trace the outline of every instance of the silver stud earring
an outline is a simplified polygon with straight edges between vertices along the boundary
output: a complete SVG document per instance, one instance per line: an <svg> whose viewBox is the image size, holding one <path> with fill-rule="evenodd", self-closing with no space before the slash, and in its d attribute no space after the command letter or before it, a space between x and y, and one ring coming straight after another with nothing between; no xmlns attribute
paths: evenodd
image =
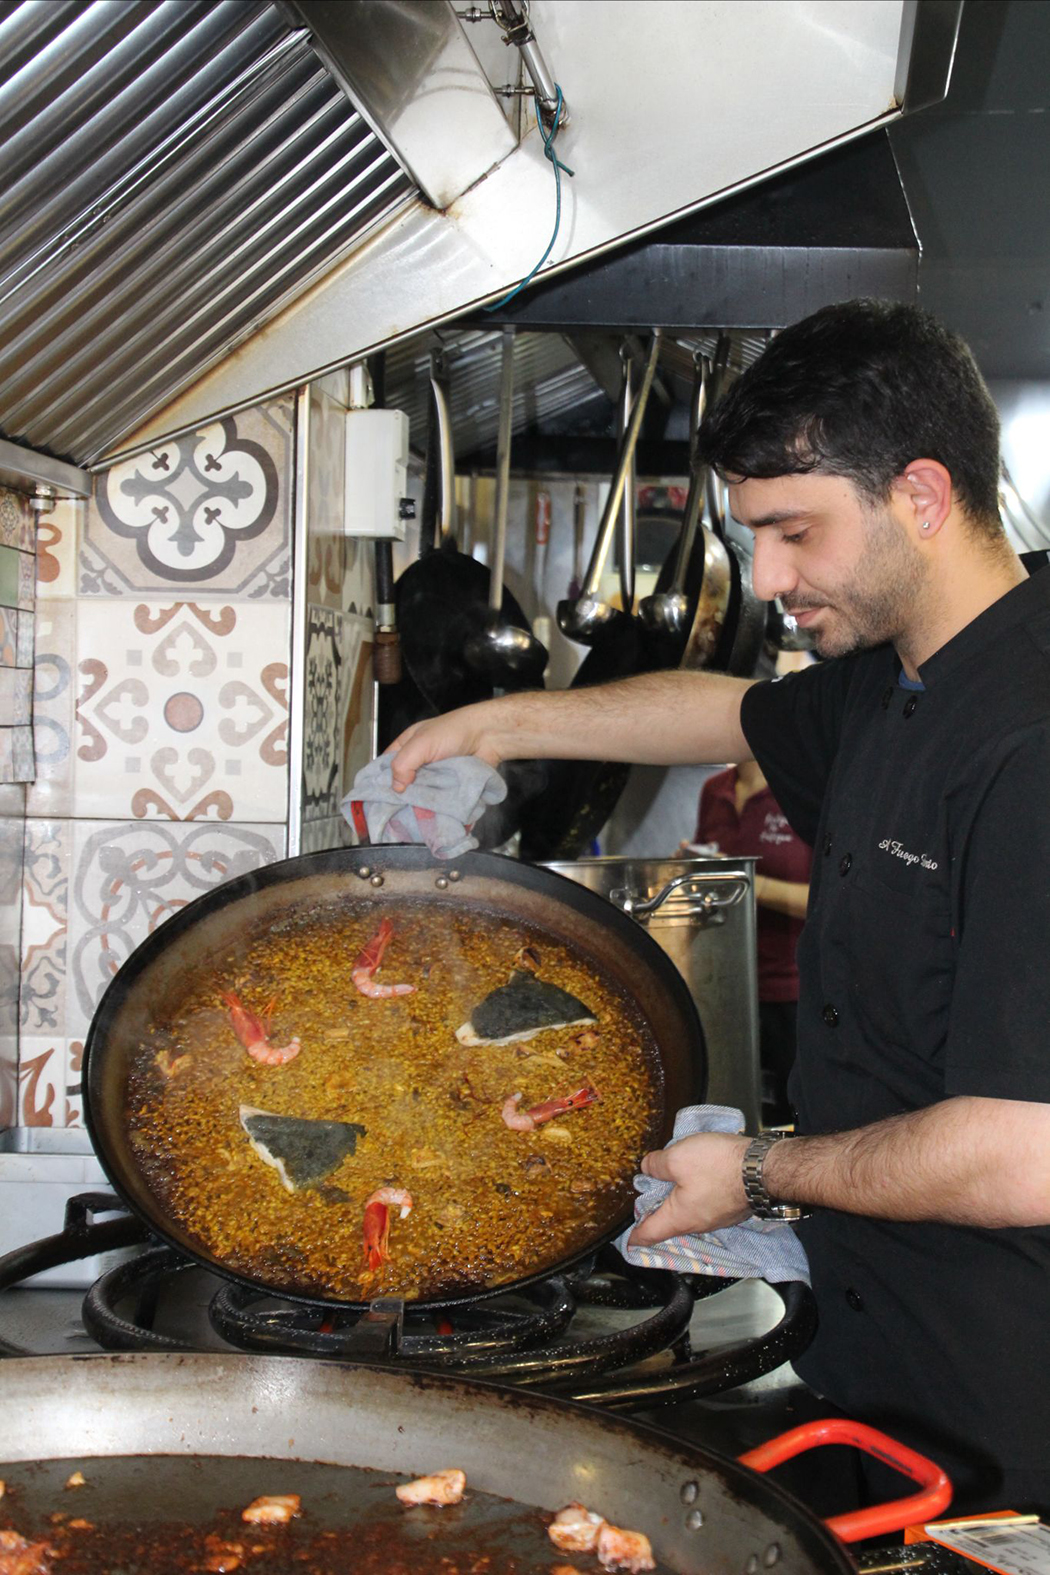
<svg viewBox="0 0 1050 1575"><path fill-rule="evenodd" d="M922 523L921 528L924 531L928 531L930 528L930 521L926 521Z"/></svg>

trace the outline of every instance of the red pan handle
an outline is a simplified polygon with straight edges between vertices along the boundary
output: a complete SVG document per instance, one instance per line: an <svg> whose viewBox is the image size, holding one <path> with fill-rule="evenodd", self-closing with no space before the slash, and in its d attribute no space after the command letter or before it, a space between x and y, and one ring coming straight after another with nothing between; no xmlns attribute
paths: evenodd
<svg viewBox="0 0 1050 1575"><path fill-rule="evenodd" d="M358 800L350 800L349 807L352 825L358 837L359 845L364 846L370 845L367 822L362 801Z"/></svg>
<svg viewBox="0 0 1050 1575"><path fill-rule="evenodd" d="M856 1447L920 1484L921 1491L878 1505L829 1518L824 1524L843 1541L848 1543L901 1529L936 1517L950 1502L953 1489L948 1476L934 1462L871 1427L845 1419L823 1419L800 1425L739 1456L739 1463L762 1473L812 1448L834 1444Z"/></svg>

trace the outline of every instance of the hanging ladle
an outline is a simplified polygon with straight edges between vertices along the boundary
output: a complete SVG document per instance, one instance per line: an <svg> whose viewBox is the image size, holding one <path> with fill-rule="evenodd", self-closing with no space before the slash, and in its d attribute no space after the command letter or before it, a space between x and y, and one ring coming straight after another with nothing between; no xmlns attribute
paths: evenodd
<svg viewBox="0 0 1050 1575"><path fill-rule="evenodd" d="M694 358L695 378L690 408L690 475L688 492L674 561L669 589L646 596L639 604L639 615L647 630L660 637L684 644L691 626L695 600L685 593L685 585L692 558L707 482L708 469L697 462L697 432L705 411L710 379L710 367L704 356L697 354Z"/></svg>
<svg viewBox="0 0 1050 1575"><path fill-rule="evenodd" d="M464 657L472 670L483 674L498 688L519 688L541 683L549 659L547 649L530 632L506 622L502 617L503 588L508 505L513 399L514 327L503 328L497 451L497 470L487 615L484 628L469 638L464 647Z"/></svg>
<svg viewBox="0 0 1050 1575"><path fill-rule="evenodd" d="M628 473L630 469L655 372L661 343L661 331L655 328L642 380L621 446L617 463L580 596L574 600L560 601L557 608L558 626L566 636L581 644L593 645L610 627L630 614L631 608L618 609L598 596L598 589L616 529ZM620 567L625 568L625 554ZM622 585L628 576L622 575Z"/></svg>

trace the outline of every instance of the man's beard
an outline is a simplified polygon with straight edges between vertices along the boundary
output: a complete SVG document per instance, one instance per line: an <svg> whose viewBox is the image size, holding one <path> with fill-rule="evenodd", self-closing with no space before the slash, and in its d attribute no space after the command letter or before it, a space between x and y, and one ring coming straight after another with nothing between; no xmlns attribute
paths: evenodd
<svg viewBox="0 0 1050 1575"><path fill-rule="evenodd" d="M836 657L889 642L898 643L908 623L927 572L926 561L888 510L872 511L867 515L866 548L849 578L824 598L785 598L785 610L794 614L816 606L826 608L824 626L813 631L815 647L821 657Z"/></svg>

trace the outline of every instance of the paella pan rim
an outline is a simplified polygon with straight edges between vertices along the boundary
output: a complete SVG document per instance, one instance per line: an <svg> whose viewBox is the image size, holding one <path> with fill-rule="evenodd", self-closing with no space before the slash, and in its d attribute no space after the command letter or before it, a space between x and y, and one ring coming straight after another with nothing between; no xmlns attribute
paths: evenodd
<svg viewBox="0 0 1050 1575"><path fill-rule="evenodd" d="M742 1574L753 1556L778 1544L776 1563L801 1575L857 1575L847 1549L819 1518L775 1480L733 1459L647 1422L615 1416L595 1406L480 1379L354 1362L266 1354L133 1352L25 1357L5 1368L12 1421L4 1463L103 1458L180 1456L317 1462L413 1475L434 1468L429 1452L440 1450L443 1464L459 1464L481 1492L496 1493L545 1514L588 1491L579 1470L597 1494L614 1494L624 1522L647 1530L657 1555L676 1567ZM692 1503L703 1511L695 1529L681 1536ZM725 1546L742 1528L749 1541Z"/></svg>
<svg viewBox="0 0 1050 1575"><path fill-rule="evenodd" d="M109 1035L138 980L176 942L190 933L199 922L266 889L321 874L355 877L351 893L379 896L368 883L372 877L401 870L434 875L452 882L442 897L457 889L451 878L490 877L537 894L594 921L643 958L648 971L689 1032L694 1031L692 1042L658 1047L667 1085L669 1057L691 1060L699 1085L698 1098L706 1091L706 1059L702 1029L686 982L659 945L634 921L601 896L558 873L497 854L473 852L456 861L438 861L424 845L396 844L377 847L331 849L281 860L221 883L172 915L130 954L108 985L93 1016L85 1042L82 1082L84 1121L100 1163L115 1192L160 1240L214 1274L259 1295L308 1306L365 1311L371 1302L305 1291L295 1283L233 1269L172 1219L124 1151L123 1100L115 1097ZM409 1306L432 1309L455 1308L516 1293L572 1270L631 1224L630 1210L564 1257L504 1282L403 1299ZM669 1087L660 1141L670 1138L676 1105ZM396 901L398 892L382 893Z"/></svg>

